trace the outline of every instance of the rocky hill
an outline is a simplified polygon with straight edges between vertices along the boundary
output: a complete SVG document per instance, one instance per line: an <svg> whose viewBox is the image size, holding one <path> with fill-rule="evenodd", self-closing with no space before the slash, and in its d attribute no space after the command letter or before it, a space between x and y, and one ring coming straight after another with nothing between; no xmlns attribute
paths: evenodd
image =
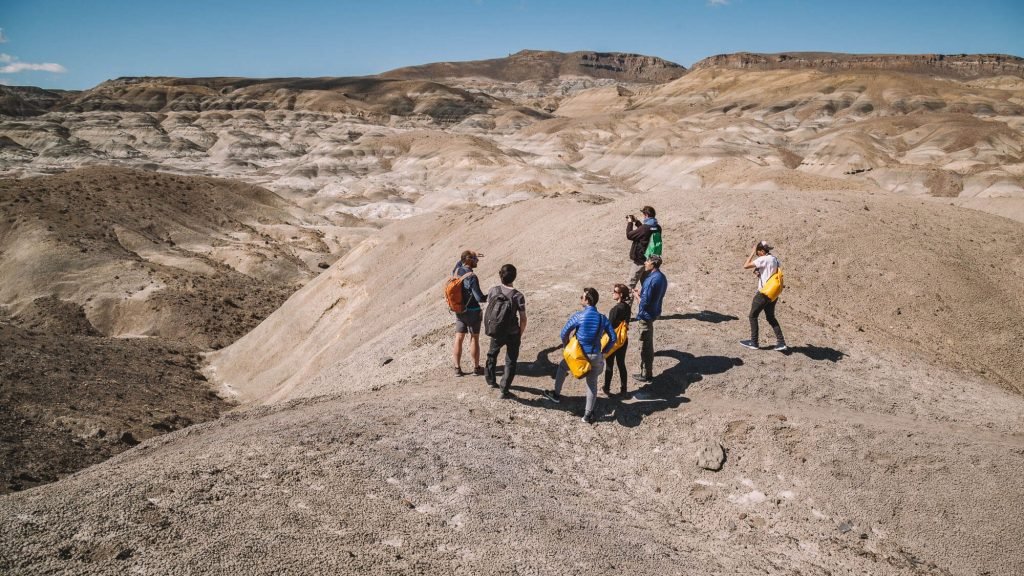
<svg viewBox="0 0 1024 576"><path fill-rule="evenodd" d="M72 91L49 90L28 86L12 86L0 85L0 116L9 116L22 117L42 114L50 110L64 99L76 93Z"/></svg>
<svg viewBox="0 0 1024 576"><path fill-rule="evenodd" d="M351 79L123 78L81 93L27 95L37 113L0 117L0 488L22 492L0 497L0 574L222 573L494 573L809 574L842 573L947 576L1022 573L1021 516L1005 513L1023 505L1024 370L1018 360L1024 317L1019 287L1024 281L1024 78L1012 75L971 78L904 70L699 68L662 84L562 73L558 57L538 54L538 76ZM585 285L607 294L626 268L623 217L645 203L657 206L665 231L669 298L658 327L655 381L638 397L601 398L597 427L580 423L581 385L570 381L562 405L542 401L559 357L558 332ZM517 264L530 315L513 400L500 400L476 378L451 377L451 316L441 302L441 283L465 247L486 253L479 273L487 288L504 262ZM788 276L779 311L792 350L786 354L740 348L754 284L740 265L754 240L773 240ZM698 467L696 454L725 447L719 472ZM578 249L566 250L566 227L587 232ZM230 405L212 392L243 405L218 418Z"/></svg>
<svg viewBox="0 0 1024 576"><path fill-rule="evenodd" d="M972 78L1007 75L1024 77L1024 58L1001 54L956 54L952 55L934 54L856 54L817 52L792 52L769 54L740 52L713 56L700 60L692 66L693 70L712 68L730 68L756 70L801 70L806 69L832 72L862 70L879 70L924 73L965 78Z"/></svg>
<svg viewBox="0 0 1024 576"><path fill-rule="evenodd" d="M461 62L434 63L397 69L379 74L384 78L419 79L442 79L479 77L505 82L523 82L527 81L548 82L567 76L607 79L630 83L663 83L679 78L687 72L685 67L657 57L635 54L611 52L576 52L566 53L551 51L523 50L504 58Z"/></svg>
<svg viewBox="0 0 1024 576"><path fill-rule="evenodd" d="M1022 569L1024 520L1015 513L1024 495L1023 397L1002 380L1021 382L1014 345L1022 339L1023 225L975 211L888 195L792 188L781 190L664 190L599 205L577 197L541 198L497 208L427 214L392 224L297 293L259 328L215 357L210 374L261 405L151 440L60 482L0 498L0 571L29 574L205 573L210 574L563 573L728 574L852 573L909 576L1015 574ZM655 381L634 398L600 398L597 424L581 423L582 384L570 379L560 405L543 400L559 358L558 333L584 285L598 287L606 311L608 290L627 270L622 216L647 203L656 206L666 231L665 271L670 283L656 338ZM478 378L450 375L451 318L441 300L441 286L452 261L465 246L487 253L478 274L489 287L503 262L516 263L530 316L512 399L502 400ZM788 354L739 347L755 279L740 267L751 243L766 236L775 242L788 278L778 313L793 351ZM590 232L584 258L563 246L565 219ZM710 446L726 449L719 472L699 467L697 454ZM637 362L635 340L628 351L630 368Z"/></svg>

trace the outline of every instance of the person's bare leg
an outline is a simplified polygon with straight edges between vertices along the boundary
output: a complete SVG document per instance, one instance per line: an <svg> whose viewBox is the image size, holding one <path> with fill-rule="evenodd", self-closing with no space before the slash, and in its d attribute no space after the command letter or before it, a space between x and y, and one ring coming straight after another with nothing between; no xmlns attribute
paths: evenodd
<svg viewBox="0 0 1024 576"><path fill-rule="evenodd" d="M453 351L454 365L458 369L461 365L461 359L463 344L465 333L456 333L455 338ZM477 355L479 353L477 349Z"/></svg>
<svg viewBox="0 0 1024 576"><path fill-rule="evenodd" d="M471 340L470 345L470 350L472 361L473 359L474 370L481 367L480 361L480 357L479 334L474 333L469 335Z"/></svg>

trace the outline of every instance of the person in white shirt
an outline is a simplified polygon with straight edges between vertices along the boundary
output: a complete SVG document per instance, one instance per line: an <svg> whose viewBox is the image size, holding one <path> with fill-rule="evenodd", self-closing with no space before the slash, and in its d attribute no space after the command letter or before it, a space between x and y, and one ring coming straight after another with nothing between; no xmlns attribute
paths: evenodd
<svg viewBox="0 0 1024 576"><path fill-rule="evenodd" d="M758 290L754 297L749 315L751 334L750 340L741 340L740 345L752 349L759 349L759 329L758 318L763 309L767 321L772 328L776 337L776 344L773 349L777 351L785 351L787 348L781 327L775 316L776 301L770 299L760 291L765 284L779 268L779 260L769 252L774 248L762 240L754 246L743 267L745 269L753 269L754 273L758 278Z"/></svg>

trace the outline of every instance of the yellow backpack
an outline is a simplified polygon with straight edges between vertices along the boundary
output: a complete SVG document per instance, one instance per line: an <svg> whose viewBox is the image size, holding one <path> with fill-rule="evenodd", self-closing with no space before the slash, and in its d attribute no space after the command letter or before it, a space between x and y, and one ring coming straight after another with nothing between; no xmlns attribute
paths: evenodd
<svg viewBox="0 0 1024 576"><path fill-rule="evenodd" d="M604 357L608 358L624 345L626 343L628 336L628 323L624 320L615 328L616 342L608 351L604 353ZM601 348L604 349L609 340L608 334L603 334L601 341Z"/></svg>
<svg viewBox="0 0 1024 576"><path fill-rule="evenodd" d="M763 284L765 285L758 291L763 294L770 300L774 302L777 299L784 287L783 278L783 273L781 267Z"/></svg>

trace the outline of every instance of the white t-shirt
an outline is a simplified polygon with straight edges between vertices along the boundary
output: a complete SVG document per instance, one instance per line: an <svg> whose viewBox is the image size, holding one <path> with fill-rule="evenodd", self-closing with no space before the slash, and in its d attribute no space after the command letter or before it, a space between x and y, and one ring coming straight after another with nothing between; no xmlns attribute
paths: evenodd
<svg viewBox="0 0 1024 576"><path fill-rule="evenodd" d="M758 290L760 290L764 285L779 268L779 262L777 258L771 254L767 254L756 258L753 262L755 269L758 274Z"/></svg>

